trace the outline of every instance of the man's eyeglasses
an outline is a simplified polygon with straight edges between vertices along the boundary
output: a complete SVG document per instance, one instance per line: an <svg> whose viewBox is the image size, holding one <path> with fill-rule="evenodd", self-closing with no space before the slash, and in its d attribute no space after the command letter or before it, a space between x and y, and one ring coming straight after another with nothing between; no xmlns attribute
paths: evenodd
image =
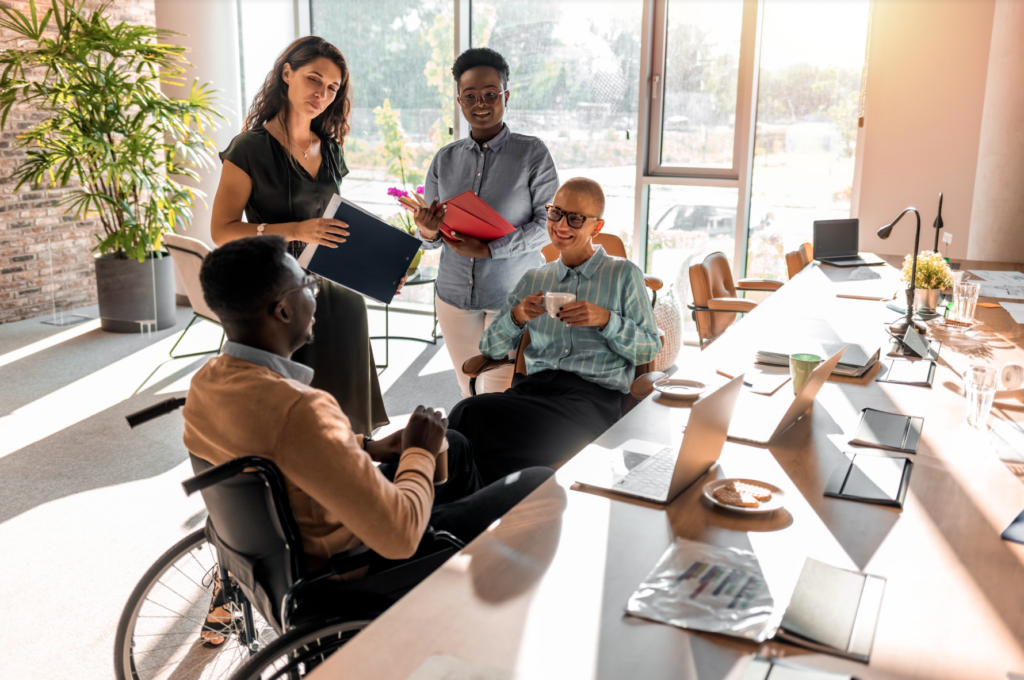
<svg viewBox="0 0 1024 680"><path fill-rule="evenodd" d="M546 204L547 214L547 219L552 222L558 223L564 216L568 225L574 229L580 229L588 219L599 219L594 217L586 216L580 213L570 212L565 211L551 204Z"/></svg>
<svg viewBox="0 0 1024 680"><path fill-rule="evenodd" d="M457 99L465 106L471 108L481 101L490 106L496 104L501 96L505 91L490 90L483 92L481 96L474 93L467 93L462 95Z"/></svg>
<svg viewBox="0 0 1024 680"><path fill-rule="evenodd" d="M304 276L302 285L286 290L278 299L271 304L270 311L273 312L277 305L284 300L287 296L296 291L299 291L306 288L311 288L314 297L317 297L319 292L319 278L313 275Z"/></svg>

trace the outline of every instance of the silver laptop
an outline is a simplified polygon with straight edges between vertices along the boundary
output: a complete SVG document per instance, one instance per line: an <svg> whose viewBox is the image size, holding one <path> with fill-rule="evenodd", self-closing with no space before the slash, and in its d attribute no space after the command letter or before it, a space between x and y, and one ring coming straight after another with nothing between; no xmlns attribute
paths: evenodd
<svg viewBox="0 0 1024 680"><path fill-rule="evenodd" d="M659 450L644 458L644 453L630 450L628 441L619 454L626 462L616 471L616 461L608 461L609 466L596 464L597 472L577 481L582 485L659 503L668 503L704 474L718 461L725 442L729 423L744 380L742 374L693 405L683 440L677 453L670 447L662 447L646 442L637 442ZM629 467L631 455L634 466L622 474L621 467ZM599 453L595 451L588 455L607 454L606 450ZM637 457L643 460L637 464Z"/></svg>
<svg viewBox="0 0 1024 680"><path fill-rule="evenodd" d="M748 392L744 392L740 399L737 418L733 419L729 425L728 434L729 439L758 444L767 444L794 424L807 412L821 388L835 368L846 349L845 345L831 357L815 369L790 403L784 399L770 398Z"/></svg>

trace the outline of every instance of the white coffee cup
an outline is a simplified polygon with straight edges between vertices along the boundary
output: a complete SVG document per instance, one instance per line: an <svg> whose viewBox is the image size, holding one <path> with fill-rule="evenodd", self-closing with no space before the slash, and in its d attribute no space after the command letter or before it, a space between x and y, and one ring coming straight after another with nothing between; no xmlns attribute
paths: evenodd
<svg viewBox="0 0 1024 680"><path fill-rule="evenodd" d="M545 306L549 316L553 318L557 318L560 308L568 304L576 301L576 294L557 292L547 292L544 297Z"/></svg>

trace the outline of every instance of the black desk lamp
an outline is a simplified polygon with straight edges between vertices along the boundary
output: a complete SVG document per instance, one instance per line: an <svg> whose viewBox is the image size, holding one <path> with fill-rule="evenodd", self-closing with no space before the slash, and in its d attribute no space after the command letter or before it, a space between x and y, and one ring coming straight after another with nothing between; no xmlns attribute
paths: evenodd
<svg viewBox="0 0 1024 680"><path fill-rule="evenodd" d="M913 319L916 284L916 269L918 254L921 223L920 214L914 207L908 207L902 211L896 219L878 230L877 235L883 240L888 238L897 222L906 214L912 211L915 215L917 224L914 245L912 270L909 284L906 290L906 313L905 318L899 319L888 327L892 335L902 338L906 333L908 328L914 328L921 334L925 334L927 330L926 325Z"/></svg>
<svg viewBox="0 0 1024 680"><path fill-rule="evenodd" d="M943 199L943 195L940 191L938 210L937 216L933 223L933 227L935 230L935 241L934 252L939 252L939 232L944 226L941 214Z"/></svg>

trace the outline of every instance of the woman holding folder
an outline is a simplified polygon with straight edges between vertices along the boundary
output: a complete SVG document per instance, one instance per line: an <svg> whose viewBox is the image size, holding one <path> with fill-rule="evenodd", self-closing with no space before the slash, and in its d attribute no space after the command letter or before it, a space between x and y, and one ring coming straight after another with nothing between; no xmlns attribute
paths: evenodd
<svg viewBox="0 0 1024 680"><path fill-rule="evenodd" d="M511 132L502 121L510 94L508 90L509 66L500 54L487 48L474 48L459 55L452 68L462 112L471 129L471 136L443 147L432 160L425 182L425 199L433 203L416 211L415 219L424 249L443 248L435 290L439 323L464 396L469 397L469 378L462 371L463 362L479 353L479 343L484 332L524 273L545 263L540 251L548 242L545 204L550 201L559 185L555 163L541 139ZM450 237L439 231L444 215L438 204L471 189L515 228L513 232L487 243L456 232ZM513 370L511 366L486 373L477 383L478 392L502 392L510 386Z"/></svg>
<svg viewBox="0 0 1024 680"><path fill-rule="evenodd" d="M296 40L280 56L254 99L242 129L222 154L223 168L212 211L211 236L217 244L252 236L277 233L289 241L289 250L296 258L309 243L331 248L342 247L348 235L346 223L321 217L333 195L339 192L341 180L348 173L341 146L349 130L350 102L349 70L341 51L321 38L312 36ZM300 349L291 358L314 369L312 386L326 391L335 397L357 433L369 435L375 427L388 423L369 341L366 309L363 297L327 280L321 280L314 328L315 342Z"/></svg>

